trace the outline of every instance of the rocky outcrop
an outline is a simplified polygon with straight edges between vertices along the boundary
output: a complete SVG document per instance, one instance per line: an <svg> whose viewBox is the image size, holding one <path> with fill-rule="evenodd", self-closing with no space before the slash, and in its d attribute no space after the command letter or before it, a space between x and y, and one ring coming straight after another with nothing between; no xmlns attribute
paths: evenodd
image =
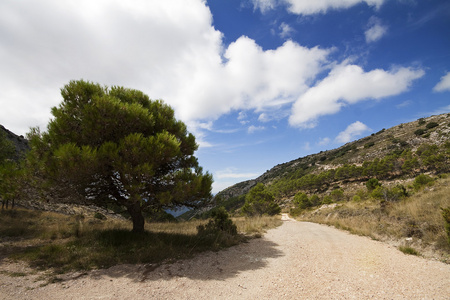
<svg viewBox="0 0 450 300"><path fill-rule="evenodd" d="M23 137L24 136L19 136L10 131L4 127L5 126L0 125L0 131L3 131L5 134L7 139L12 142L15 147L16 151L16 155L15 155L14 159L18 160L23 157L30 147L29 146L28 140Z"/></svg>

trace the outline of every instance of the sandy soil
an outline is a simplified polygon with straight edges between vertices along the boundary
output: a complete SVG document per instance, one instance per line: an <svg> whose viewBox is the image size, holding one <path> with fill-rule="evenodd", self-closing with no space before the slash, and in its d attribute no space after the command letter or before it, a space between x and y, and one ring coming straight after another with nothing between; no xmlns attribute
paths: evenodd
<svg viewBox="0 0 450 300"><path fill-rule="evenodd" d="M356 236L325 226L310 223L296 222L284 216L285 221L283 225L268 232L265 236L223 251L204 253L192 259L164 265L157 267L149 265L122 265L103 270L81 273L66 274L63 281L42 286L43 280L39 274L15 277L9 276L15 272L31 272L25 265L10 262L5 260L0 262L0 299L218 299L434 299L450 299L450 265L404 254L391 246L362 237Z"/></svg>

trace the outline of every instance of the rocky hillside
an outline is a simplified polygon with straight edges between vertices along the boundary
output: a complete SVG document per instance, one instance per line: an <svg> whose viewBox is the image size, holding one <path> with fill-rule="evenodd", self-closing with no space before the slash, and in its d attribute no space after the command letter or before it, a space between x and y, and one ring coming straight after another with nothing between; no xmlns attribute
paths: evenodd
<svg viewBox="0 0 450 300"><path fill-rule="evenodd" d="M14 146L16 150L16 154L15 158L18 159L24 155L29 148L28 141L23 136L19 136L10 131L1 125L0 126L0 132L3 133L6 137L6 139L13 143Z"/></svg>
<svg viewBox="0 0 450 300"><path fill-rule="evenodd" d="M388 129L384 129L367 137L348 143L338 148L306 156L292 161L277 165L254 180L245 181L234 185L218 193L216 197L223 201L244 195L260 181L266 185L275 185L283 180L300 179L307 174L320 174L330 170L337 170L343 166L349 166L354 169L363 166L364 163L382 161L387 157L394 156L400 161L401 154L405 155L404 162L408 159L406 155L410 152L414 156L421 145L436 145L439 150L450 140L450 114L442 114L417 120L413 122L398 125ZM409 175L400 172L396 169L381 176L386 179ZM427 167L415 165L412 174L422 171L426 171ZM293 188L283 196L291 196L299 189ZM328 184L328 186L339 180L336 175ZM352 175L340 178L352 182ZM366 178L374 174L369 173L362 177Z"/></svg>

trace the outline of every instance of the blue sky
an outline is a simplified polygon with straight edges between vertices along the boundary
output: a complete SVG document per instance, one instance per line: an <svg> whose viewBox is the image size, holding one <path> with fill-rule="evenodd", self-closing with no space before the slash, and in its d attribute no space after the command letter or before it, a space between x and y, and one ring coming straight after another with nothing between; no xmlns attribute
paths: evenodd
<svg viewBox="0 0 450 300"><path fill-rule="evenodd" d="M385 128L434 114L450 112L450 2L442 0L320 0L163 0L159 1L59 0L2 0L0 6L0 124L19 134L26 134L30 127L39 126L44 129L50 117L50 109L61 101L59 89L72 79L84 79L110 86L117 85L141 90L154 99L162 99L173 107L178 118L184 121L195 135L200 146L196 154L202 166L214 176L214 193L235 183L256 177L277 164L339 146Z"/></svg>

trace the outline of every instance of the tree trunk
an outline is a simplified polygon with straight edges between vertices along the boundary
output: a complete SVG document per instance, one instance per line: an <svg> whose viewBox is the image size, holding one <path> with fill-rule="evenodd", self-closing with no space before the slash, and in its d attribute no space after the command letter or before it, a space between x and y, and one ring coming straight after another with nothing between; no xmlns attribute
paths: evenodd
<svg viewBox="0 0 450 300"><path fill-rule="evenodd" d="M130 215L132 219L133 224L133 228L132 231L135 232L144 232L144 226L145 222L140 205L139 201L136 202L126 207L128 212Z"/></svg>

